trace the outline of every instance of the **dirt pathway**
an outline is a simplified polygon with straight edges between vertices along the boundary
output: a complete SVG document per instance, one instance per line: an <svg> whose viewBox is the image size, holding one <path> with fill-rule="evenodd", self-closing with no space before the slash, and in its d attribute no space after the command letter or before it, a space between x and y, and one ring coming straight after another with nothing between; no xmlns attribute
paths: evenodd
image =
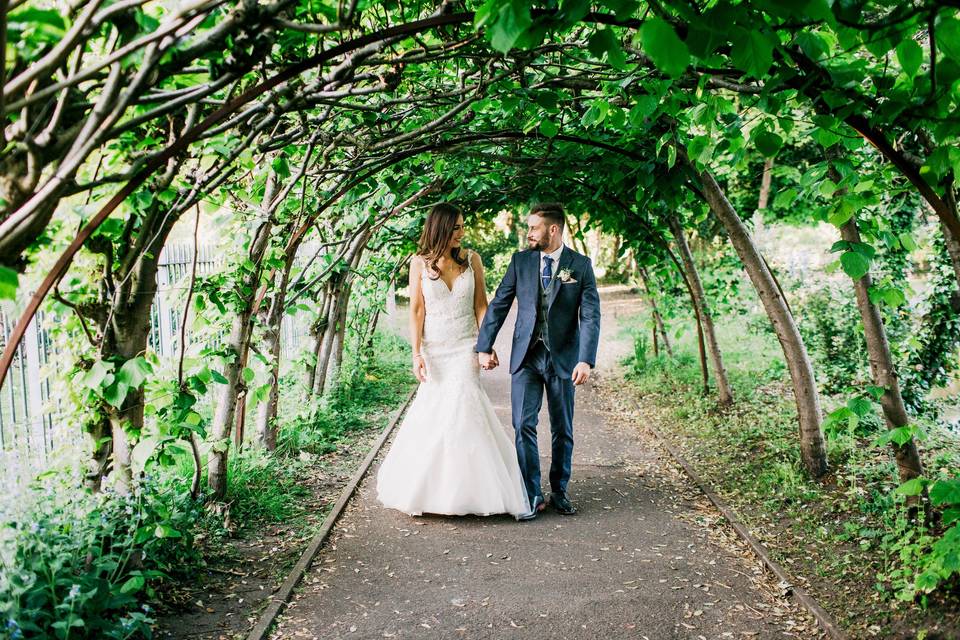
<svg viewBox="0 0 960 640"><path fill-rule="evenodd" d="M578 390L575 423L574 469L569 491L580 513L566 518L549 510L531 523L518 523L508 517L411 517L380 507L374 493L376 466L372 469L275 628L273 638L648 638L818 638L812 619L785 598L710 505L617 400L617 361L630 345L618 337L617 317L636 313L634 297L621 288L604 291L604 338L597 379ZM504 366L482 378L506 430L510 431L509 373ZM549 428L544 407L540 425L542 466L549 467ZM508 320L496 346L502 362L508 362L512 318Z"/></svg>

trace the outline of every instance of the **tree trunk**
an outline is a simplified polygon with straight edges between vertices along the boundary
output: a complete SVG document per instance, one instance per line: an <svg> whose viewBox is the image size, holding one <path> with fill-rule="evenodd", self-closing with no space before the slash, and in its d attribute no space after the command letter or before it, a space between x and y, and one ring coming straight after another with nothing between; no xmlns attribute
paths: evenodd
<svg viewBox="0 0 960 640"><path fill-rule="evenodd" d="M886 389L880 402L888 428L894 429L909 425L909 419L900 390L899 383L884 325L879 308L869 299L869 291L872 284L872 275L868 272L859 279L853 281L858 306L863 323L873 382L877 386ZM890 443L895 455L901 483L923 474L922 465L915 441L912 439L902 446L895 443ZM844 240L857 243L861 242L858 226L854 216L841 227L841 235Z"/></svg>
<svg viewBox="0 0 960 640"><path fill-rule="evenodd" d="M683 282L688 292L697 330L697 341L699 361L702 377L703 390L704 394L709 394L709 372L706 353L703 325L698 307L694 302L694 297L693 288L682 265L664 241L664 248L673 263L678 271Z"/></svg>
<svg viewBox="0 0 960 640"><path fill-rule="evenodd" d="M373 313L368 323L362 351L364 356L368 358L374 354L374 348L375 336L381 315L381 311L378 307Z"/></svg>
<svg viewBox="0 0 960 640"><path fill-rule="evenodd" d="M720 219L750 278L766 311L780 343L790 372L798 411L801 455L806 468L812 477L821 479L829 470L825 441L822 429L822 417L819 397L812 365L798 329L786 303L743 223L709 171L700 172L685 159L698 176L708 203L716 216Z"/></svg>
<svg viewBox="0 0 960 640"><path fill-rule="evenodd" d="M268 353L271 363L268 397L257 406L256 431L258 442L269 451L275 451L277 434L275 422L278 411L279 389L279 376L282 340L281 339L281 328L284 312L286 292L293 263L297 252L292 250L286 258L284 267L280 274L278 287L272 299L266 322L266 327L263 339L263 352Z"/></svg>
<svg viewBox="0 0 960 640"><path fill-rule="evenodd" d="M100 358L117 363L117 371L124 363L145 353L151 328L151 311L156 295L160 253L173 227L184 211L180 208L166 209L159 200L155 201L137 217L133 214L127 219L124 234L125 241L115 244L108 238L92 238L87 241L87 248L104 255L105 262L103 275L100 283L101 299L110 301L104 305L105 313L97 318L103 338L100 347ZM133 485L131 452L144 426L144 396L143 385L128 390L119 408L106 404L104 423L97 428L101 431L109 424L110 446L95 446L90 473L98 477L87 476L86 485L94 490L99 490L108 454L113 458L109 481L118 492L128 493ZM179 171L183 160L170 159L165 170L151 185L158 192L169 188ZM134 223L140 223L136 236L131 235ZM187 128L196 112L191 110Z"/></svg>
<svg viewBox="0 0 960 640"><path fill-rule="evenodd" d="M112 468L109 475L109 482L119 493L128 493L132 488L131 455L133 446L139 438L144 425L144 394L142 385L135 389L130 389L119 408L107 404L107 418L109 422L112 441ZM138 294L148 298L145 308L141 301L130 309L122 311L122 317L116 318L113 323L111 340L105 343L106 347L102 356L111 356L119 359L117 367L123 366L119 361L125 362L145 353L150 327L150 303L153 298L155 286L145 287L150 293L142 292ZM150 259L155 263L156 258Z"/></svg>
<svg viewBox="0 0 960 640"><path fill-rule="evenodd" d="M955 276L960 287L960 238L955 237L949 226L941 222L941 228L943 233L948 254L952 264ZM956 196L951 180L945 188L945 196L944 200L952 212L954 216L958 216L958 210Z"/></svg>
<svg viewBox="0 0 960 640"><path fill-rule="evenodd" d="M208 483L214 500L221 500L226 496L227 482L227 469L230 431L234 424L238 397L245 386L241 374L252 331L253 319L253 305L256 295L264 253L268 246L273 220L271 214L257 228L248 253L249 258L255 266L253 270L245 274L239 288L249 291L234 319L226 347L235 357L224 368L223 375L227 380L222 389L211 426L213 445L208 462ZM271 171L264 189L263 204L264 212L268 209L275 192L275 176Z"/></svg>
<svg viewBox="0 0 960 640"><path fill-rule="evenodd" d="M320 347L315 369L316 373L314 392L317 396L322 396L326 389L328 372L336 329L336 323L340 313L340 307L342 303L342 289L344 285L345 273L341 272L332 275L330 282L331 293L322 335L320 339Z"/></svg>
<svg viewBox="0 0 960 640"><path fill-rule="evenodd" d="M659 348L658 331L655 322L655 318L652 318L654 321L652 328L652 341L654 356L659 358Z"/></svg>
<svg viewBox="0 0 960 640"><path fill-rule="evenodd" d="M320 311L316 319L311 328L311 333L314 342L312 349L314 356L313 363L308 367L306 387L308 391L308 396L314 393L318 367L318 363L325 333L328 322L328 318L333 297L329 283L328 283L324 290L323 299L319 306Z"/></svg>
<svg viewBox="0 0 960 640"><path fill-rule="evenodd" d="M343 347L349 298L352 287L353 273L359 262L370 235L370 229L363 229L355 236L345 257L346 268L337 275L332 277L332 288L334 299L332 303L324 336L324 341L317 364L318 370L316 392L319 396L337 385L343 354Z"/></svg>
<svg viewBox="0 0 960 640"><path fill-rule="evenodd" d="M359 266L362 257L366 242L369 237L369 232L364 232L357 240L354 248L349 270L345 276L340 312L337 322L330 362L330 368L327 373L328 389L333 390L339 386L346 341L346 331L350 297L355 276L356 270Z"/></svg>
<svg viewBox="0 0 960 640"><path fill-rule="evenodd" d="M103 480L107 474L113 449L111 435L111 423L105 415L95 423L89 427L88 436L92 451L87 464L87 469L84 475L84 487L95 493L101 490Z"/></svg>
<svg viewBox="0 0 960 640"><path fill-rule="evenodd" d="M764 163L758 201L757 211L764 211L768 206L772 180L772 170L774 161L772 157L766 159Z"/></svg>
<svg viewBox="0 0 960 640"><path fill-rule="evenodd" d="M104 337L100 352L101 358L117 362L118 369L124 362L145 354L151 327L151 308L156 295L160 251L179 216L175 212L155 211L152 219L160 225L153 234L145 221L142 233L151 233L154 250L141 252L139 256L128 261L130 271L121 270L113 277L119 284L111 302L112 308L107 325L103 329ZM131 454L144 426L144 397L143 384L134 389L129 389L119 409L107 404L106 416L110 426L112 462L109 481L118 492L127 493L132 487ZM90 486L99 486L98 482L90 482Z"/></svg>
<svg viewBox="0 0 960 640"><path fill-rule="evenodd" d="M716 336L714 325L706 303L706 297L699 274L678 218L671 213L668 217L668 223L673 234L692 289L693 302L701 319L711 361L713 365L719 397L720 405L728 405L732 403L733 396L724 365Z"/></svg>
<svg viewBox="0 0 960 640"><path fill-rule="evenodd" d="M654 335L656 340L657 331L660 335L665 349L669 357L673 357L672 347L661 315L659 311L649 283L649 278L646 269L640 269L640 276L649 301L652 308L652 312L654 323Z"/></svg>
<svg viewBox="0 0 960 640"><path fill-rule="evenodd" d="M325 375L326 391L335 392L340 383L340 373L342 368L349 301L352 288L352 279L347 273L341 293L338 297L337 314L329 328L332 335L332 339L327 368Z"/></svg>
<svg viewBox="0 0 960 640"><path fill-rule="evenodd" d="M225 366L223 374L227 381L222 388L211 426L211 435L213 443L208 462L208 485L212 492L212 499L221 500L226 496L226 480L230 432L235 420L237 398L244 384L241 378L242 364L242 354L248 345L251 326L250 314L241 312L234 318L229 336L226 343L227 349L234 354L234 359Z"/></svg>

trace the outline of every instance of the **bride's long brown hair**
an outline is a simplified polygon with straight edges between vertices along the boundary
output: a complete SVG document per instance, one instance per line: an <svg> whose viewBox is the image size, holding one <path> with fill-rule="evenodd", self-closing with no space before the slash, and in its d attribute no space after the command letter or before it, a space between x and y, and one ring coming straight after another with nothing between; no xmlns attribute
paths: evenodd
<svg viewBox="0 0 960 640"><path fill-rule="evenodd" d="M458 207L448 203L438 203L432 207L425 222L419 241L417 255L421 256L430 268L429 277L434 280L440 277L438 262L449 246L454 233L458 218L462 214ZM462 267L467 264L466 258L461 256L461 251L460 247L455 247L450 251L454 262Z"/></svg>

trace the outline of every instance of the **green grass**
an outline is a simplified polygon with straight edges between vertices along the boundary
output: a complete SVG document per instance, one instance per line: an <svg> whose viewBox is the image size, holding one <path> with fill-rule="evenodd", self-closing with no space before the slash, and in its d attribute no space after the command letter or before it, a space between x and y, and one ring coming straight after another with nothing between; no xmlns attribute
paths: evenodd
<svg viewBox="0 0 960 640"><path fill-rule="evenodd" d="M824 577L825 592L816 593L841 622L856 628L867 624L894 625L899 618L921 625L928 622L920 604L899 602L896 597L913 578L912 569L924 545L916 540L930 532L907 521L901 498L893 493L899 483L890 450L871 444L875 435L884 428L879 415L863 421L853 430L839 428L827 434L828 453L833 473L824 485L808 478L800 458L796 410L780 347L772 333L743 331L745 326L760 326L742 319L718 323L718 336L735 399L733 408L722 410L716 405L714 385L708 395L703 394L694 332L688 324L677 342L673 359L652 356L648 350L631 358L629 377L645 409L656 413L658 429L680 445L685 455L754 530L770 541L772 555L802 575ZM916 418L929 435L921 447L928 472L944 478L960 473L958 436L927 415ZM841 405L847 398L823 396L822 401L825 412ZM931 610L943 611L946 605L930 600Z"/></svg>

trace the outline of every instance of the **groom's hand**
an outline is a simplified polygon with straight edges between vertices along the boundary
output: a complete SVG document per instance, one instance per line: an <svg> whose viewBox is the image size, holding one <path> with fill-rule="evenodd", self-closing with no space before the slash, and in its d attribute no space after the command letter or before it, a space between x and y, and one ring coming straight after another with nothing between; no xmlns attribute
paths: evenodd
<svg viewBox="0 0 960 640"><path fill-rule="evenodd" d="M574 384L579 386L588 380L590 376L591 369L590 365L584 362L579 362L576 366L573 372L572 377Z"/></svg>
<svg viewBox="0 0 960 640"><path fill-rule="evenodd" d="M488 370L495 368L498 364L496 353L494 351L490 353L478 353L479 364L481 369Z"/></svg>

